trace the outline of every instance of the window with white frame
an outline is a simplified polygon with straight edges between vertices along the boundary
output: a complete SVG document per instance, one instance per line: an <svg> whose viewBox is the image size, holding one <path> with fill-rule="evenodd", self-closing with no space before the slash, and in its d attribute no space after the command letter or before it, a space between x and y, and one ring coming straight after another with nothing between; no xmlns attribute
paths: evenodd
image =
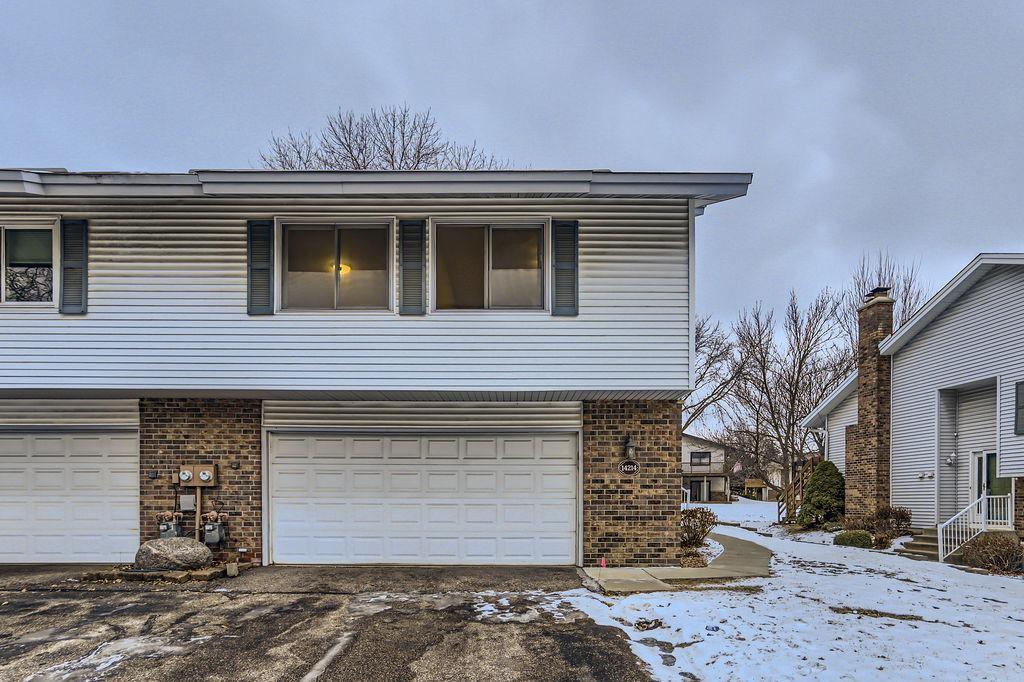
<svg viewBox="0 0 1024 682"><path fill-rule="evenodd" d="M0 225L0 292L0 303L21 304L53 304L56 278L57 241L54 227L43 225Z"/></svg>
<svg viewBox="0 0 1024 682"><path fill-rule="evenodd" d="M540 224L443 224L436 225L434 243L434 303L437 310L468 310L501 309L544 310L544 226Z"/></svg>
<svg viewBox="0 0 1024 682"><path fill-rule="evenodd" d="M295 224L283 226L282 235L282 308L301 310L368 309L388 309L391 298L390 273L391 254L389 225L383 224Z"/></svg>

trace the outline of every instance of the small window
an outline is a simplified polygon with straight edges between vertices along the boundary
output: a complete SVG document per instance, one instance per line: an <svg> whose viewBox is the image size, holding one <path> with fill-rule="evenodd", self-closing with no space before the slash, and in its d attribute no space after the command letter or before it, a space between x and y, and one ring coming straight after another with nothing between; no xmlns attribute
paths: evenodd
<svg viewBox="0 0 1024 682"><path fill-rule="evenodd" d="M690 462L691 466L710 466L711 462L711 452L690 452Z"/></svg>
<svg viewBox="0 0 1024 682"><path fill-rule="evenodd" d="M534 310L544 309L544 229L538 225L441 225L436 228L435 247L435 307L439 310L521 309Z"/></svg>
<svg viewBox="0 0 1024 682"><path fill-rule="evenodd" d="M54 230L50 228L6 227L0 227L0 265L2 265L2 278L0 278L0 301L7 303L52 303L54 288Z"/></svg>
<svg viewBox="0 0 1024 682"><path fill-rule="evenodd" d="M284 250L283 307L287 309L321 310L344 309L388 309L390 300L389 253L389 234L387 226L367 225L303 225L284 227Z"/></svg>
<svg viewBox="0 0 1024 682"><path fill-rule="evenodd" d="M1015 422L1014 433L1017 435L1024 435L1024 382L1018 382L1015 386Z"/></svg>

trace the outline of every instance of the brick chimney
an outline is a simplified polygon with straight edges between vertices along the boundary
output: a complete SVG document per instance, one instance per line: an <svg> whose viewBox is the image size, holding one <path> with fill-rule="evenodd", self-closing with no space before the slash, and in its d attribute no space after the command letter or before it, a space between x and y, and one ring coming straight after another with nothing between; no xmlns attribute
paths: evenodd
<svg viewBox="0 0 1024 682"><path fill-rule="evenodd" d="M857 392L858 420L856 425L848 427L846 435L846 516L851 519L864 519L873 516L880 506L888 505L890 500L890 437L891 357L879 354L879 344L892 333L894 301L889 295L889 287L877 287L867 294L864 303L858 310L858 342L857 357L858 369Z"/></svg>

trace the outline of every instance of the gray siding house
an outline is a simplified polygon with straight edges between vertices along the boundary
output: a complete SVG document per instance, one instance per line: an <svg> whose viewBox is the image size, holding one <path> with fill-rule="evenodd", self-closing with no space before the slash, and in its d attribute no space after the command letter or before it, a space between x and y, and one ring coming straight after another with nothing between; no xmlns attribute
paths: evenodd
<svg viewBox="0 0 1024 682"><path fill-rule="evenodd" d="M854 373L803 421L806 427L822 429L826 436L826 453L856 486L863 469L851 470L851 432L858 428L859 412L890 395L879 425L889 440L884 461L873 464L886 480L884 502L911 508L916 525L956 523L973 514L998 528L1024 529L1024 415L1024 254L983 254L978 256L923 307L908 323L879 342L874 350L888 365L890 386L877 388Z"/></svg>
<svg viewBox="0 0 1024 682"><path fill-rule="evenodd" d="M215 551L270 563L574 564L651 565L677 561L676 525L681 497L679 402L690 390L695 219L711 204L744 195L751 175L723 173L618 173L606 171L372 172L193 171L171 175L10 169L0 175L0 562L111 562L131 559L140 542L158 535L157 515L184 510L185 532L194 533L194 513L182 508L183 496L196 491L187 467L211 467L216 479L200 510L228 512L227 538ZM619 472L628 441L640 471Z"/></svg>

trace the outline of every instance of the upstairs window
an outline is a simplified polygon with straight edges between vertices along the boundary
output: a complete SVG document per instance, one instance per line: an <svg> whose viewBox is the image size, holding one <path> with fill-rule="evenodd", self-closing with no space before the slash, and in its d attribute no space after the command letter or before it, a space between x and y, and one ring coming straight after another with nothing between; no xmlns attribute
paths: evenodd
<svg viewBox="0 0 1024 682"><path fill-rule="evenodd" d="M1024 382L1019 382L1015 384L1015 424L1014 431L1015 435L1024 435Z"/></svg>
<svg viewBox="0 0 1024 682"><path fill-rule="evenodd" d="M711 452L690 452L690 462L691 466L710 466L711 462Z"/></svg>
<svg viewBox="0 0 1024 682"><path fill-rule="evenodd" d="M285 225L283 235L283 309L310 310L359 309L380 310L389 309L390 293L390 249L389 228L385 225Z"/></svg>
<svg viewBox="0 0 1024 682"><path fill-rule="evenodd" d="M539 225L437 225L435 240L435 309L440 310L474 310L493 309L544 310L544 227Z"/></svg>
<svg viewBox="0 0 1024 682"><path fill-rule="evenodd" d="M0 289L0 302L25 304L50 303L54 302L55 260L56 262L54 228L37 227L0 226Z"/></svg>

